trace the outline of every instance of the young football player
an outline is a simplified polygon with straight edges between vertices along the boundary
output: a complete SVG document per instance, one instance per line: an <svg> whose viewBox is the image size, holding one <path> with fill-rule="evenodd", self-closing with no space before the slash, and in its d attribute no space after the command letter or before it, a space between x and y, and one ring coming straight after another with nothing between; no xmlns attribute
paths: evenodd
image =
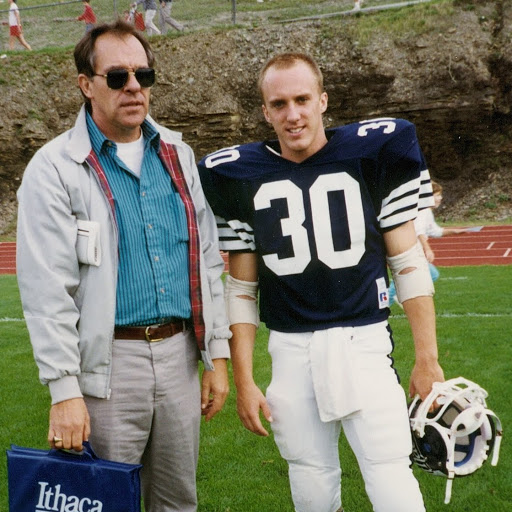
<svg viewBox="0 0 512 512"><path fill-rule="evenodd" d="M264 116L277 133L277 141L253 143L223 149L204 158L199 165L204 188L218 221L221 248L229 252L230 273L225 287L232 333L231 352L239 415L245 427L258 435L268 435L259 412L270 422L279 451L289 464L289 479L296 512L333 512L341 509L341 477L338 442L341 427L358 459L369 497L376 512L420 512L425 510L419 487L410 469L411 438L405 395L393 367L391 330L388 324L387 263L391 269L414 336L416 358L410 382L410 395L428 396L434 382L445 380L438 359L432 284L423 252L417 241L413 221L420 209L433 205L429 174L412 124L404 120L385 118L324 130L322 117L328 106L320 69L310 57L302 54L278 54L265 65L258 79ZM269 351L272 357L272 379L265 396L253 380L252 357L256 330L259 324L257 293L261 319L270 328Z"/></svg>

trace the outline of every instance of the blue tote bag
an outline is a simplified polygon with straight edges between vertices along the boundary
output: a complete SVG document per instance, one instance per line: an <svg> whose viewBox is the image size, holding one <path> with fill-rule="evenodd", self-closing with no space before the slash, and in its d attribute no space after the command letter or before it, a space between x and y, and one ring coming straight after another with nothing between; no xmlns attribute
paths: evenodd
<svg viewBox="0 0 512 512"><path fill-rule="evenodd" d="M84 443L84 450L78 453L52 449L48 451L12 445L7 452L9 507L9 512L140 512L140 480L139 476L141 465L119 463L98 458L88 443Z"/></svg>

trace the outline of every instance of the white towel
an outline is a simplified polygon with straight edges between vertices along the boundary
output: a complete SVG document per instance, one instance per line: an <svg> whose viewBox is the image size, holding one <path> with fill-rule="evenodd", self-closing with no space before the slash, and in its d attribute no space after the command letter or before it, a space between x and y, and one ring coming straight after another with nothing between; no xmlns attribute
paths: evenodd
<svg viewBox="0 0 512 512"><path fill-rule="evenodd" d="M351 345L353 328L333 328L314 332L310 344L310 356L313 384L320 417L323 422L335 421L358 413L362 407L357 377L354 367L354 358Z"/></svg>

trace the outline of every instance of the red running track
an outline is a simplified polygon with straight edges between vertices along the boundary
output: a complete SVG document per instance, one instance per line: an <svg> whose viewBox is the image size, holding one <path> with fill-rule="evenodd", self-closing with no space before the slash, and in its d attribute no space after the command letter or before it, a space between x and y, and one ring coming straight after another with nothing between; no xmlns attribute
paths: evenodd
<svg viewBox="0 0 512 512"><path fill-rule="evenodd" d="M434 264L437 266L504 265L512 264L512 224L502 226L485 226L478 230L456 235L451 235L440 238L430 238L429 242L435 254Z"/></svg>
<svg viewBox="0 0 512 512"><path fill-rule="evenodd" d="M435 254L435 259L434 263L438 266L495 265L505 265L512 264L512 224L503 226L485 226L472 232L428 240ZM0 246L0 274L16 274L15 260L16 244L12 242L2 242Z"/></svg>
<svg viewBox="0 0 512 512"><path fill-rule="evenodd" d="M0 245L0 274L16 274L16 246L15 242L2 242Z"/></svg>

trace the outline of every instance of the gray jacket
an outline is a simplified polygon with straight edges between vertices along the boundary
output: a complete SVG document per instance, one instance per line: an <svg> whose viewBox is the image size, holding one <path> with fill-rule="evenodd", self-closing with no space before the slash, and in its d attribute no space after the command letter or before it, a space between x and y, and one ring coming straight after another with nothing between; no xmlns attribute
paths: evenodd
<svg viewBox="0 0 512 512"><path fill-rule="evenodd" d="M95 171L85 161L91 150L86 123L85 110L83 106L74 127L43 146L34 156L27 167L18 194L17 274L22 303L41 382L49 385L53 403L85 395L103 398L109 398L116 300L118 233L112 210ZM212 359L229 357L228 339L231 335L225 309L221 277L224 266L218 247L215 220L203 194L192 149L181 140L181 135L158 125L149 117L163 141L174 144L196 208L200 237L200 275L205 328L205 349L200 353L206 369L212 369ZM100 263L88 264L78 243L77 221L90 221L99 228Z"/></svg>

